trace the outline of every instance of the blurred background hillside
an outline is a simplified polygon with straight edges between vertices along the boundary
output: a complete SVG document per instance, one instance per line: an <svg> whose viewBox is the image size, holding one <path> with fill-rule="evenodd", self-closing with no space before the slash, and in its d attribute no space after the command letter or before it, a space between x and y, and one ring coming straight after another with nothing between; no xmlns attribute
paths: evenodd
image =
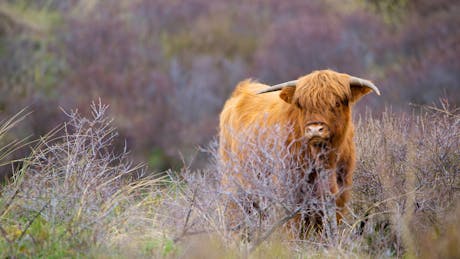
<svg viewBox="0 0 460 259"><path fill-rule="evenodd" d="M99 98L109 105L114 122L135 160L148 161L150 167L159 170L181 166L180 151L188 162L197 152L197 146L207 144L216 135L219 111L237 82L250 77L271 85L291 80L315 70L328 68L373 80L382 90L382 97L368 96L356 107L359 114L369 107L377 113L390 106L396 111L411 111L411 104L432 104L445 97L453 106L460 103L460 2L452 0L338 0L316 1L292 0L287 1L271 0L125 0L113 1L91 0L2 0L0 4L0 120L10 117L26 106L33 112L10 137L40 136L66 119L62 110L78 109L85 113L91 102ZM199 154L196 163L203 159Z"/></svg>

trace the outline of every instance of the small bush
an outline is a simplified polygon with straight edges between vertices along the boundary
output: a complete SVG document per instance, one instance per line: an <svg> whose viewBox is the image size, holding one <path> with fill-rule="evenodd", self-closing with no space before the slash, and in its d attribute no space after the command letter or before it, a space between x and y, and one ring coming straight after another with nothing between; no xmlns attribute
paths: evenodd
<svg viewBox="0 0 460 259"><path fill-rule="evenodd" d="M126 213L131 202L135 202L142 189L154 186L159 180L139 179L145 176L142 167L132 165L127 158L128 153L125 149L120 152L112 150L112 143L116 135L110 119L105 117L107 106L98 103L91 106L91 118L82 117L75 111L68 114L70 120L66 124L40 139L29 157L22 160L22 167L15 172L13 182L5 187L0 198L0 227L3 237L1 242L3 256L10 255L37 255L76 256L81 255L111 241Z"/></svg>
<svg viewBox="0 0 460 259"><path fill-rule="evenodd" d="M446 102L441 108L429 107L426 111L419 115L396 114L389 111L384 112L379 120L368 115L359 120L355 139L358 147L358 161L354 184L353 210L366 222L363 235L369 239L367 252L380 251L384 246L393 255L402 256L406 251L418 256L422 250L424 236L434 234L441 237L446 232L442 223L445 216L457 213L455 209L459 206L458 200L459 196L460 148L460 120L459 109L449 108ZM383 235L380 240L376 240L375 234Z"/></svg>

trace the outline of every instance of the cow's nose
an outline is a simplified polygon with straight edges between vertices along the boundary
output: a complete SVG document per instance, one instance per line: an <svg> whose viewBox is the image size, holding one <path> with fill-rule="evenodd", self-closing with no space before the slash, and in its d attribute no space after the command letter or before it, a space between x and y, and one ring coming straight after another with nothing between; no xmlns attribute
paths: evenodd
<svg viewBox="0 0 460 259"><path fill-rule="evenodd" d="M309 134L314 135L321 135L321 134L324 130L324 126L322 125L309 125L307 129Z"/></svg>
<svg viewBox="0 0 460 259"><path fill-rule="evenodd" d="M306 133L307 137L311 138L312 137L317 137L326 138L329 136L329 132L328 128L325 124L321 123L317 123L313 124L309 124L306 129Z"/></svg>

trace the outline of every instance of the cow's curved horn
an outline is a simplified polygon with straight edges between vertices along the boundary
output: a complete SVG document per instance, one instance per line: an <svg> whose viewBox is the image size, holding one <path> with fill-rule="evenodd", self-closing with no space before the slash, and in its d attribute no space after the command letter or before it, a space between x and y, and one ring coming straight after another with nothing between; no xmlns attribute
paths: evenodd
<svg viewBox="0 0 460 259"><path fill-rule="evenodd" d="M371 89L378 95L380 95L380 91L379 90L371 81L356 77L351 76L350 79L350 85L358 85L367 87Z"/></svg>
<svg viewBox="0 0 460 259"><path fill-rule="evenodd" d="M296 86L298 80L292 80L294 81L290 81L279 84L272 86L269 87L263 90L258 92L257 94L261 94L276 91L278 91L285 87L292 87Z"/></svg>

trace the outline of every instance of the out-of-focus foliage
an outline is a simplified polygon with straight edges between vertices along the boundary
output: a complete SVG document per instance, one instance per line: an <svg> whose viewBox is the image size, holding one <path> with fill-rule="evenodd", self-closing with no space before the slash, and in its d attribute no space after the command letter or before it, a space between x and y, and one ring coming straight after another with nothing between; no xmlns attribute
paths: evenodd
<svg viewBox="0 0 460 259"><path fill-rule="evenodd" d="M160 170L179 163L178 149L188 159L194 155L196 146L208 142L216 132L219 110L237 82L249 77L271 84L293 79L317 69L330 68L373 80L382 89L382 97L366 97L359 107L369 105L376 111L390 104L396 110L407 110L409 103L430 104L446 96L454 106L460 104L460 48L460 3L452 0L429 1L383 0L312 1L292 0L288 1L266 0L237 1L177 0L102 1L98 0L11 0L0 2L0 119L15 113L26 105L34 111L29 123L13 133L19 135L42 134L63 119L58 107L86 109L91 100L101 97L104 103L110 103L117 127L136 157L151 161L152 166Z"/></svg>

